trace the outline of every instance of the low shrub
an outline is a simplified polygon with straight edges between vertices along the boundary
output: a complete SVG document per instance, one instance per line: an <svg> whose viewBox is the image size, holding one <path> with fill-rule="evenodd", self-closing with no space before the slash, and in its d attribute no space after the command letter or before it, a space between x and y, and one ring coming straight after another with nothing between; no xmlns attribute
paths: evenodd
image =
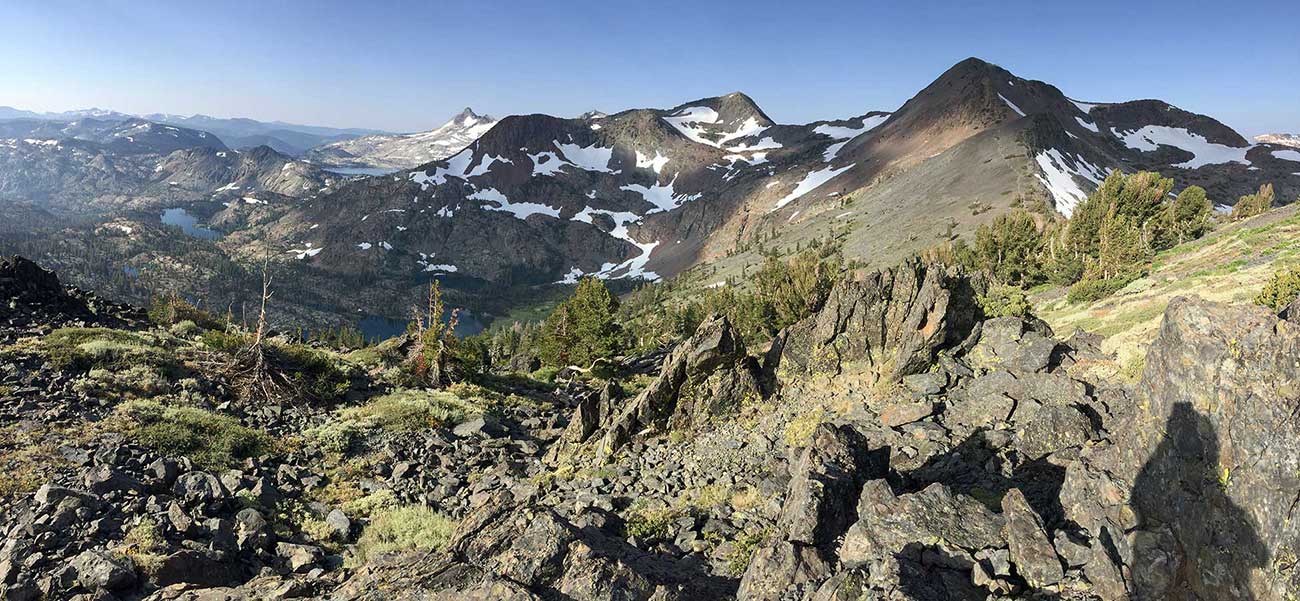
<svg viewBox="0 0 1300 601"><path fill-rule="evenodd" d="M470 416L482 412L480 408L449 392L441 391L401 390L375 398L364 405L344 409L339 412L341 421L351 422L363 428L379 428L392 431L414 431L440 427L450 427L467 420Z"/></svg>
<svg viewBox="0 0 1300 601"><path fill-rule="evenodd" d="M156 338L150 335L106 328L59 328L41 339L42 347L55 365L61 368L127 367L140 364L166 365L170 362Z"/></svg>
<svg viewBox="0 0 1300 601"><path fill-rule="evenodd" d="M154 401L131 401L118 407L118 415L124 422L128 434L141 444L161 454L176 457L188 457L201 469L218 470L232 466L236 461L265 453L271 447L269 437L263 432L243 426L233 418L192 407L166 407Z"/></svg>
<svg viewBox="0 0 1300 601"><path fill-rule="evenodd" d="M1106 297L1121 289L1132 281L1132 278L1117 278L1113 279L1083 279L1070 287L1067 296L1067 300L1072 303L1090 302Z"/></svg>
<svg viewBox="0 0 1300 601"><path fill-rule="evenodd" d="M344 396L351 387L350 369L341 358L329 352L311 348L305 345L274 339L266 339L262 347L270 368L308 399L320 402L333 402ZM199 337L203 345L214 351L236 356L252 347L253 335L235 331L208 330Z"/></svg>
<svg viewBox="0 0 1300 601"><path fill-rule="evenodd" d="M168 378L157 369L148 365L134 365L123 370L112 370L100 368L92 368L85 377L74 383L74 389L80 393L100 398L117 399L146 398L161 395L171 391L171 384Z"/></svg>
<svg viewBox="0 0 1300 601"><path fill-rule="evenodd" d="M664 539L670 534L673 521L682 516L681 512L670 507L654 509L642 506L630 508L625 520L625 534L646 541L652 541Z"/></svg>
<svg viewBox="0 0 1300 601"><path fill-rule="evenodd" d="M1031 315L1032 308L1024 290L1015 286L1003 284L993 284L985 294L978 296L977 301L987 318L1012 316L1017 317L1027 317Z"/></svg>
<svg viewBox="0 0 1300 601"><path fill-rule="evenodd" d="M158 523L153 518L145 517L127 531L120 547L116 549L117 554L127 558L145 575L153 575L162 567L168 545L160 530Z"/></svg>
<svg viewBox="0 0 1300 601"><path fill-rule="evenodd" d="M758 548L767 539L767 532L758 532L754 533L740 532L732 542L732 549L723 556L727 566L727 571L731 576L739 577L743 575Z"/></svg>
<svg viewBox="0 0 1300 601"><path fill-rule="evenodd" d="M351 387L351 376L336 355L299 344L277 342L269 345L270 355L278 368L286 372L297 388L310 398L317 401L328 402L337 400L345 395Z"/></svg>
<svg viewBox="0 0 1300 601"><path fill-rule="evenodd" d="M1300 295L1300 269L1285 268L1274 273L1270 279L1254 300L1255 303L1269 308L1276 312L1286 307Z"/></svg>
<svg viewBox="0 0 1300 601"><path fill-rule="evenodd" d="M224 325L222 320L215 317L208 312L197 307L179 296L169 295L155 297L151 302L147 312L148 317L153 323L167 327L188 321L204 329L216 329Z"/></svg>
<svg viewBox="0 0 1300 601"><path fill-rule="evenodd" d="M385 554L419 550L423 551L438 550L445 546L455 528L455 522L425 506L409 505L375 513L359 538L348 561L353 567L363 565L372 558Z"/></svg>
<svg viewBox="0 0 1300 601"><path fill-rule="evenodd" d="M345 454L364 436L365 428L353 421L332 421L325 424L311 428L305 432L306 436L323 449L329 452Z"/></svg>

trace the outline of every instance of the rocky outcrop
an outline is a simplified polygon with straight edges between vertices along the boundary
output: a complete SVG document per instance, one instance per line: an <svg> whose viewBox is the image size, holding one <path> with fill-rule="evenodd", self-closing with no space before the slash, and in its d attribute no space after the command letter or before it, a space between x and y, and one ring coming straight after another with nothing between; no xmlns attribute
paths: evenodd
<svg viewBox="0 0 1300 601"><path fill-rule="evenodd" d="M972 282L952 269L914 259L894 268L882 270L844 281L834 288L821 311L782 332L774 342L769 361L783 380L818 373L866 372L876 379L890 382L928 369L939 350L954 346L965 338L977 322L979 314Z"/></svg>
<svg viewBox="0 0 1300 601"><path fill-rule="evenodd" d="M1136 598L1273 599L1300 589L1300 575L1295 566L1300 530L1294 519L1300 492L1300 369L1294 360L1300 350L1300 328L1255 306L1231 306L1180 297L1171 302L1148 354L1136 411L1127 427L1113 435L1114 443L1090 451L1068 469L1061 496L1067 516L1110 550L1104 557L1096 555L1087 567L1111 581L1112 598L1120 599L1125 588Z"/></svg>
<svg viewBox="0 0 1300 601"><path fill-rule="evenodd" d="M692 336L665 358L659 375L632 401L619 404L617 389L608 386L600 395L584 398L563 439L568 445L559 447L551 458L556 459L591 441L597 441L593 452L600 458L607 458L640 434L699 428L722 416L728 415L743 404L761 399L765 394L758 362L747 354L739 334L724 316L712 316L704 321Z"/></svg>
<svg viewBox="0 0 1300 601"><path fill-rule="evenodd" d="M0 257L0 336L12 337L45 331L55 327L96 325L112 327L138 325L143 322L143 313L130 307L105 301L93 294L70 287L64 288L56 274L21 256Z"/></svg>

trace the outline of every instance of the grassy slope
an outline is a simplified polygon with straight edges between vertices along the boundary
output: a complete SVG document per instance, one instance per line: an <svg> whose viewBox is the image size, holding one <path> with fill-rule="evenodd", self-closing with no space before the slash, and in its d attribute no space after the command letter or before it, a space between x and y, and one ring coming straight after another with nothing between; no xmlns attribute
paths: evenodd
<svg viewBox="0 0 1300 601"><path fill-rule="evenodd" d="M1058 333L1066 335L1078 328L1105 336L1104 350L1117 353L1120 365L1128 365L1144 356L1150 340L1154 337L1168 302L1175 297L1194 295L1220 302L1250 302L1278 268L1300 265L1300 206L1290 205L1242 222L1224 226L1202 239L1157 254L1151 273L1110 297L1089 303L1071 304L1067 302L1064 289L1056 288L1038 291L1032 298L1037 314L1050 323Z"/></svg>

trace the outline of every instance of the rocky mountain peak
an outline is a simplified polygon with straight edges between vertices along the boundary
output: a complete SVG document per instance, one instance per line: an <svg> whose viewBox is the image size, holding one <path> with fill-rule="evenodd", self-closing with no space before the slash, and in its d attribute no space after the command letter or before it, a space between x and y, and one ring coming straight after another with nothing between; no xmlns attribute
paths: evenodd
<svg viewBox="0 0 1300 601"><path fill-rule="evenodd" d="M495 121L494 117L475 113L471 107L466 107L441 127L445 128L450 126L471 127L485 121Z"/></svg>

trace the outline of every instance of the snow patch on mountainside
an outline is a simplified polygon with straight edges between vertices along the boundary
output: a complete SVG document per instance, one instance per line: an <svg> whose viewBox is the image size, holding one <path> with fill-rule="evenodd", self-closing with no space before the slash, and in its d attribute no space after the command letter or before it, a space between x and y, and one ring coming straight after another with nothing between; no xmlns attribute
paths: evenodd
<svg viewBox="0 0 1300 601"><path fill-rule="evenodd" d="M703 194L679 194L674 191L674 185L677 178L675 174L673 180L666 185L656 183L649 187L639 184L628 184L620 187L621 190L636 192L640 194L644 200L656 206L651 210L645 214L670 211L685 203L699 199Z"/></svg>
<svg viewBox="0 0 1300 601"><path fill-rule="evenodd" d="M1279 159L1296 162L1300 162L1300 151L1294 150L1273 150L1271 153L1274 157Z"/></svg>
<svg viewBox="0 0 1300 601"><path fill-rule="evenodd" d="M1027 115L1015 104L1000 93L998 95L1001 100L1010 108L1021 117L1023 117Z"/></svg>
<svg viewBox="0 0 1300 601"><path fill-rule="evenodd" d="M309 158L323 165L341 167L363 165L403 169L446 158L469 145L495 126L497 121L489 116L476 115L468 108L437 128L429 131L400 135L372 135L318 146L309 152Z"/></svg>
<svg viewBox="0 0 1300 601"><path fill-rule="evenodd" d="M707 130L700 125L707 124L716 124L720 116L714 109L707 107L685 107L672 116L663 117L664 121L688 138L696 142L716 147L716 143L703 137Z"/></svg>
<svg viewBox="0 0 1300 601"><path fill-rule="evenodd" d="M561 159L556 153L548 151L544 151L536 154L526 154L533 162L532 176L545 175L552 175L560 171L561 167L567 163Z"/></svg>
<svg viewBox="0 0 1300 601"><path fill-rule="evenodd" d="M454 177L460 179L467 179L487 174L494 162L511 163L511 159L489 155L484 156L477 166L470 170L469 165L474 159L473 149L467 148L447 160L446 165L435 167L434 172L431 176L427 171L419 171L413 172L408 176L411 181L420 185L422 190L426 189L431 185L442 185L446 183L448 177Z"/></svg>
<svg viewBox="0 0 1300 601"><path fill-rule="evenodd" d="M605 148L594 145L584 147L569 143L561 143L557 141L553 142L568 162L579 168L589 171L597 172L612 173L608 166L608 164L612 158L613 148Z"/></svg>
<svg viewBox="0 0 1300 601"><path fill-rule="evenodd" d="M762 137L755 145L744 144L744 143L726 148L726 150L734 152L749 152L763 150L772 150L781 148L784 146L777 142L771 137Z"/></svg>
<svg viewBox="0 0 1300 601"><path fill-rule="evenodd" d="M636 151L636 166L639 168L647 168L653 170L656 174L660 173L663 167L670 159L663 156L657 149L653 158L646 155L639 151Z"/></svg>
<svg viewBox="0 0 1300 601"><path fill-rule="evenodd" d="M1075 100L1071 99L1067 99L1072 103L1080 110L1086 114L1090 114L1091 109L1097 106L1102 106L1101 104L1095 103L1088 103Z"/></svg>
<svg viewBox="0 0 1300 601"><path fill-rule="evenodd" d="M1099 127L1095 124L1087 121L1081 118L1076 116L1075 119L1081 126L1087 129L1096 133L1100 133Z"/></svg>
<svg viewBox="0 0 1300 601"><path fill-rule="evenodd" d="M754 117L749 117L733 131L723 132L717 140L708 139L705 135L716 135L720 132L713 131L703 126L710 125L718 125L720 117L716 110L708 107L697 106L684 108L671 115L662 119L687 138L698 143L720 148L724 147L727 142L747 137L756 136L768 129Z"/></svg>
<svg viewBox="0 0 1300 601"><path fill-rule="evenodd" d="M808 173L792 191L777 202L772 211L777 210L817 188L836 176L852 168L855 165L848 165L837 169L829 167Z"/></svg>
<svg viewBox="0 0 1300 601"><path fill-rule="evenodd" d="M574 284L583 276L589 275L602 279L617 279L638 277L651 280L659 280L658 274L644 269L654 248L658 246L658 241L643 243L636 240L629 234L628 225L640 221L641 217L631 212L597 209L587 206L580 212L571 217L572 221L593 224L593 215L606 215L615 223L615 227L608 232L610 236L628 242L642 251L637 256L619 263L604 263L600 269L595 272L588 274L575 266L557 283Z"/></svg>
<svg viewBox="0 0 1300 601"><path fill-rule="evenodd" d="M863 119L861 127L857 128L824 124L820 125L813 129L814 133L824 135L836 139L850 139L867 132L873 129L888 119L889 115L875 115Z"/></svg>
<svg viewBox="0 0 1300 601"><path fill-rule="evenodd" d="M544 214L558 219L560 210L544 204L529 202L512 202L502 193L494 188L481 189L466 197L469 199L486 201L490 203L496 203L497 206L487 205L483 206L483 209L513 213L518 219L524 219L533 214Z"/></svg>
<svg viewBox="0 0 1300 601"><path fill-rule="evenodd" d="M1087 198L1088 193L1081 188L1075 177L1082 178L1098 186L1109 172L1078 157L1066 158L1057 148L1037 153L1035 159L1042 173L1037 176L1047 189L1053 198L1057 211L1068 218L1078 204Z"/></svg>
<svg viewBox="0 0 1300 601"><path fill-rule="evenodd" d="M1128 148L1145 152L1157 150L1160 145L1172 146L1193 154L1193 159L1172 166L1180 168L1193 169L1209 164L1219 164L1232 162L1249 165L1246 155L1250 147L1233 147L1209 142L1206 138L1187 129L1164 126L1148 125L1134 131L1122 132L1111 130Z"/></svg>

